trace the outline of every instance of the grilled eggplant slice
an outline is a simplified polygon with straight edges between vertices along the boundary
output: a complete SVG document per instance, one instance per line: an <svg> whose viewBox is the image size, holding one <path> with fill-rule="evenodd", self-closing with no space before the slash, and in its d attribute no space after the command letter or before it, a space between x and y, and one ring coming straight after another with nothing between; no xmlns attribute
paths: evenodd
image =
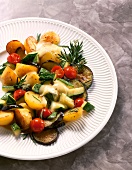
<svg viewBox="0 0 132 170"><path fill-rule="evenodd" d="M84 65L82 68L80 73L78 74L77 75L77 79L81 81L86 87L87 89L92 85L93 79L93 74L92 70L88 67Z"/></svg>
<svg viewBox="0 0 132 170"><path fill-rule="evenodd" d="M87 100L88 94L87 95L87 90L83 84L82 82L76 79L72 80L71 82L74 86L74 88L83 87L85 88L85 89L84 93L79 95L73 96L73 99L80 98L84 98L82 99Z"/></svg>
<svg viewBox="0 0 132 170"><path fill-rule="evenodd" d="M57 129L48 129L46 130L45 130L39 133L33 133L32 135L35 141L40 144L45 145L49 145L53 143L57 140L59 133Z"/></svg>
<svg viewBox="0 0 132 170"><path fill-rule="evenodd" d="M61 122L62 122L64 114L65 113L60 112L56 117L50 120L44 120L45 124L45 128L52 128L57 127L57 125Z"/></svg>

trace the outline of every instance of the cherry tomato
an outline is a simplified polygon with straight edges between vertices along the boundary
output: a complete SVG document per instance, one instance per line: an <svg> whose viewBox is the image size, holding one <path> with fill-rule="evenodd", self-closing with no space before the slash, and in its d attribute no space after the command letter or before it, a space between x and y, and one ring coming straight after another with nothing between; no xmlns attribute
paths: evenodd
<svg viewBox="0 0 132 170"><path fill-rule="evenodd" d="M11 54L7 57L7 61L10 63L15 64L20 63L21 60L20 55L16 54L17 53L13 53Z"/></svg>
<svg viewBox="0 0 132 170"><path fill-rule="evenodd" d="M39 118L37 118L33 119L30 123L30 127L33 132L38 132L38 133L42 131L43 131L43 130L45 126L44 121L43 120Z"/></svg>
<svg viewBox="0 0 132 170"><path fill-rule="evenodd" d="M64 73L67 78L71 79L75 79L77 75L77 72L75 68L71 66L68 66L64 68Z"/></svg>
<svg viewBox="0 0 132 170"><path fill-rule="evenodd" d="M26 91L21 89L19 89L15 91L13 95L14 99L17 100L23 96L24 96L24 95Z"/></svg>
<svg viewBox="0 0 132 170"><path fill-rule="evenodd" d="M56 66L53 67L51 71L52 72L56 74L57 78L62 78L64 76L64 72L62 68L62 67L56 65Z"/></svg>
<svg viewBox="0 0 132 170"><path fill-rule="evenodd" d="M75 107L82 107L80 106L84 103L84 99L82 98L78 98L76 99L75 99L74 103Z"/></svg>
<svg viewBox="0 0 132 170"><path fill-rule="evenodd" d="M52 112L47 108L45 108L41 109L38 113L38 117L41 117L42 119L46 118L50 115L51 115Z"/></svg>

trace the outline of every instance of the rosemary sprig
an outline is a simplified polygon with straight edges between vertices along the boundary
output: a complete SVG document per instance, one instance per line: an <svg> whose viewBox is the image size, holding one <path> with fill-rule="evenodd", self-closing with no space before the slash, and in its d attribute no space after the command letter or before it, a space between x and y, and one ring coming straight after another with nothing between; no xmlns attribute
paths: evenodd
<svg viewBox="0 0 132 170"><path fill-rule="evenodd" d="M64 48L63 52L61 52L60 56L59 54L61 62L68 62L70 65L75 66L80 70L83 65L86 64L86 59L84 58L82 52L83 54L82 46L83 48L83 42L80 43L78 40L74 41L72 44L70 41L70 46L68 46L68 54Z"/></svg>
<svg viewBox="0 0 132 170"><path fill-rule="evenodd" d="M24 76L19 82L17 78L17 82L16 85L13 86L18 89L22 87L24 84L25 80L27 76L28 75Z"/></svg>

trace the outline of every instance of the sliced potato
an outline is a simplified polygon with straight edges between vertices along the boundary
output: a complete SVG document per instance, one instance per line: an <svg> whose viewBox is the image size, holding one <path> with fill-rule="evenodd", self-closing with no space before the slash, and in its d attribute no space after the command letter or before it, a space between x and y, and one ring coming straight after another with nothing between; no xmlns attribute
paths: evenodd
<svg viewBox="0 0 132 170"><path fill-rule="evenodd" d="M26 109L30 110L30 112L33 118L35 116L34 113L33 109L30 108L27 104L23 102L23 103L18 104L24 108L28 108Z"/></svg>
<svg viewBox="0 0 132 170"><path fill-rule="evenodd" d="M30 126L30 122L32 119L32 115L29 109L25 108L21 108L19 109L15 109L15 119L18 125L24 130L28 129Z"/></svg>
<svg viewBox="0 0 132 170"><path fill-rule="evenodd" d="M25 49L27 53L35 51L36 49L37 40L32 36L30 36L25 40L24 45Z"/></svg>
<svg viewBox="0 0 132 170"><path fill-rule="evenodd" d="M3 85L10 86L15 85L17 81L17 76L13 70L8 66L7 66L3 72L1 76L1 80Z"/></svg>
<svg viewBox="0 0 132 170"><path fill-rule="evenodd" d="M8 42L6 46L6 50L9 54L16 53L16 52L19 48L23 50L21 51L25 51L25 47L24 46L20 41L16 40L11 40L13 41Z"/></svg>
<svg viewBox="0 0 132 170"><path fill-rule="evenodd" d="M41 64L49 60L52 61L57 62L55 63L60 63L60 59L59 54L61 54L62 48L63 47L60 47L54 44L48 43L43 43L39 42L37 45L36 51L37 51L40 58L40 64Z"/></svg>
<svg viewBox="0 0 132 170"><path fill-rule="evenodd" d="M34 66L30 65L23 64L19 63L18 64L17 62L15 71L18 76L18 77L22 77L26 74L33 71L36 72L38 71L38 68Z"/></svg>
<svg viewBox="0 0 132 170"><path fill-rule="evenodd" d="M30 72L26 74L26 78L24 84L30 84L32 86L37 83L40 83L39 79L39 75L35 72Z"/></svg>
<svg viewBox="0 0 132 170"><path fill-rule="evenodd" d="M0 126L3 126L8 125L13 121L14 115L13 111L0 111Z"/></svg>
<svg viewBox="0 0 132 170"><path fill-rule="evenodd" d="M50 31L45 33L41 36L40 42L41 41L50 42L54 44L59 44L60 42L60 36L56 33L52 31Z"/></svg>
<svg viewBox="0 0 132 170"><path fill-rule="evenodd" d="M64 115L63 120L66 121L73 121L77 120L82 116L83 110L81 107L76 107L78 108L74 108L69 110L64 113Z"/></svg>
<svg viewBox="0 0 132 170"><path fill-rule="evenodd" d="M27 91L29 92L26 92L24 96L25 100L25 101L30 108L33 109L37 110L41 110L42 108L47 106L47 102L45 98L40 96L40 95L35 93L31 91Z"/></svg>

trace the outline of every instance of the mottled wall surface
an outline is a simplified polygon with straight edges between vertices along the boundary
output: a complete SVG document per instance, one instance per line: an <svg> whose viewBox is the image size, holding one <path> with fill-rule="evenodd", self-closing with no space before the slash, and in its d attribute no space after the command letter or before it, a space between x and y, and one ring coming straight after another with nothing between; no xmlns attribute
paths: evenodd
<svg viewBox="0 0 132 170"><path fill-rule="evenodd" d="M6 158L0 157L0 170L12 169L25 170L25 169L34 170L38 169L41 170L132 170L132 0L59 0L6 0L8 1L0 0L0 21L21 17L45 17L60 20L71 24L83 30L92 36L102 45L109 55L115 67L117 73L119 86L117 103L113 114L108 123L102 131L90 142L81 148L71 153L61 157L48 160L29 162L31 161L25 161L13 160Z"/></svg>

